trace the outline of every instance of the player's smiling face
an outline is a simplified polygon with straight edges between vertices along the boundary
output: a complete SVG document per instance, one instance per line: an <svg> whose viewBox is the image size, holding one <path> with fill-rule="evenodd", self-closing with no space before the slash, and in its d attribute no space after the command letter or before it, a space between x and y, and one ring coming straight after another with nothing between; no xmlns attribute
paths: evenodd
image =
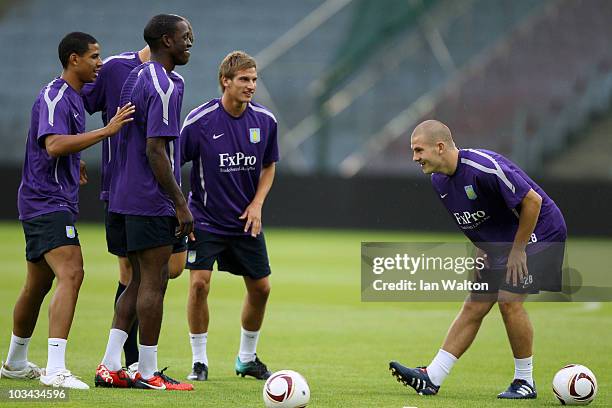
<svg viewBox="0 0 612 408"><path fill-rule="evenodd" d="M70 63L75 63L75 70L80 80L84 83L94 82L102 65L102 61L100 55L100 45L96 43L94 44L89 44L89 49L81 56L74 54L70 57Z"/></svg>
<svg viewBox="0 0 612 408"><path fill-rule="evenodd" d="M413 135L411 138L411 147L413 154L413 160L421 165L423 173L428 174L436 172L441 162L440 155L436 144L429 143L420 135Z"/></svg>
<svg viewBox="0 0 612 408"><path fill-rule="evenodd" d="M250 68L238 71L232 79L223 78L224 94L228 96L233 100L237 102L244 103L250 102L255 93L257 84L257 72L255 68Z"/></svg>
<svg viewBox="0 0 612 408"><path fill-rule="evenodd" d="M188 63L190 56L190 49L194 41L192 29L188 22L184 21L177 22L175 33L170 38L170 46L175 65L184 65Z"/></svg>

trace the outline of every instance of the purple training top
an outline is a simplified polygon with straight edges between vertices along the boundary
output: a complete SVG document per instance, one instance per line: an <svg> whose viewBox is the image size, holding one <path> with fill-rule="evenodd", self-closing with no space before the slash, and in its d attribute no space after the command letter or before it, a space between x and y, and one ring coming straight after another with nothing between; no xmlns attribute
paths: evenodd
<svg viewBox="0 0 612 408"><path fill-rule="evenodd" d="M523 171L515 164L501 155L491 151L479 149L460 149L457 168L454 174L449 176L435 172L431 178L434 189L458 226L471 241L490 254L495 254L495 248L509 248L507 244L512 244L518 227L520 204L531 188L542 197L542 204L537 223L526 250L527 254L536 253L547 245L533 245L537 243L564 242L568 233L562 213L550 197ZM499 262L506 263L501 258Z"/></svg>
<svg viewBox="0 0 612 408"><path fill-rule="evenodd" d="M166 139L166 148L176 180L180 185L180 149L179 145L180 115L184 86L183 78L173 71L168 74L161 64L152 61L140 65L131 72L126 80L121 93L120 106L132 101L136 108L133 121L124 126L117 137L118 143L115 160L111 161L112 171L110 190L109 211L123 214L149 216L175 216L175 208L171 199L163 190L157 181L150 167L146 154L146 144L148 138L162 137Z"/></svg>
<svg viewBox="0 0 612 408"><path fill-rule="evenodd" d="M231 116L223 107L220 99L213 99L190 112L185 121L181 133L181 164L192 160L191 181L191 191L189 195L189 207L194 217L196 228L219 234L234 235L247 235L244 231L245 221L238 218L255 197L262 167L278 161L279 157L277 141L277 123L273 114L266 108L261 105L251 102L239 118Z"/></svg>
<svg viewBox="0 0 612 408"><path fill-rule="evenodd" d="M76 216L78 212L78 196L80 173L80 152L54 158L47 153L45 146L45 137L49 135L74 135L85 132L85 112L81 95L64 80L60 78L56 78L44 88L40 92L32 108L31 115L31 122L26 145L25 159L22 174L22 179L18 192L18 207L20 220L26 220L40 215L58 211L68 211Z"/></svg>
<svg viewBox="0 0 612 408"><path fill-rule="evenodd" d="M103 66L99 72L96 81L85 85L81 92L86 110L91 114L100 111L104 125L114 116L119 106L119 101L122 88L125 81L131 71L142 63L138 56L138 52L126 52L121 54L108 57L104 61ZM116 135L109 138L105 138L102 143L101 184L100 199L106 201L109 199L110 171L111 166L109 164L115 154L117 142Z"/></svg>

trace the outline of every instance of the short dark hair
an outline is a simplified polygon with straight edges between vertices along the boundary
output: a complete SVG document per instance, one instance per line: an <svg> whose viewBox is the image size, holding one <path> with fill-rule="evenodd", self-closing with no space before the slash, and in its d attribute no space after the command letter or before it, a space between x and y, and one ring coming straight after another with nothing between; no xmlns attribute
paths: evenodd
<svg viewBox="0 0 612 408"><path fill-rule="evenodd" d="M67 68L69 58L72 53L76 53L77 55L82 56L89 50L89 44L95 44L98 42L92 35L82 32L71 32L62 39L58 47L58 55L63 68Z"/></svg>
<svg viewBox="0 0 612 408"><path fill-rule="evenodd" d="M143 36L145 41L151 49L155 50L159 47L159 43L163 35L171 35L175 33L177 29L177 24L182 21L188 22L185 18L174 14L160 14L151 18L144 30Z"/></svg>

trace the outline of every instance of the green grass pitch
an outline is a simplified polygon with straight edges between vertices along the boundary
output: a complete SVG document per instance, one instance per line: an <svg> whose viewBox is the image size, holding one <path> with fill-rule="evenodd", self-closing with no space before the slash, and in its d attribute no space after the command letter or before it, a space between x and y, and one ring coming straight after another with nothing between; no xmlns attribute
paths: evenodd
<svg viewBox="0 0 612 408"><path fill-rule="evenodd" d="M388 362L394 358L411 365L428 364L438 348L459 307L460 303L361 303L360 298L360 241L426 241L461 240L460 236L406 233L289 230L269 229L267 238L273 272L271 298L257 352L272 370L293 369L302 373L311 387L311 407L517 407L559 406L551 392L551 380L556 370L568 363L581 363L592 369L599 380L599 394L592 407L612 407L612 303L586 304L532 303L527 306L535 328L535 377L540 397L536 401L496 401L496 394L506 388L513 376L513 360L500 316L496 309L487 317L473 346L456 365L438 396L427 398L399 385L388 373ZM20 382L0 378L1 405L21 406L102 407L162 406L171 407L262 407L262 382L235 376L233 366L239 343L239 318L244 292L242 280L229 274L214 272L210 297L211 320L208 343L210 381L195 384L195 392L161 392L134 390L92 389L88 391L70 391L68 402L9 404L5 397L9 388L37 387L39 382ZM92 386L94 370L103 355L111 321L117 277L116 260L106 253L103 226L82 224L79 229L85 262L85 276L67 348L67 367ZM190 370L191 356L185 311L188 285L188 271L170 283L166 297L158 360L161 368L169 366L167 374L183 379ZM0 358L5 358L11 333L13 304L23 283L25 271L23 234L19 223L0 223L0 258L2 262L0 299ZM30 348L30 359L42 366L46 364L47 300L43 306ZM610 241L576 240L576 248L587 253L595 246L610 248Z"/></svg>

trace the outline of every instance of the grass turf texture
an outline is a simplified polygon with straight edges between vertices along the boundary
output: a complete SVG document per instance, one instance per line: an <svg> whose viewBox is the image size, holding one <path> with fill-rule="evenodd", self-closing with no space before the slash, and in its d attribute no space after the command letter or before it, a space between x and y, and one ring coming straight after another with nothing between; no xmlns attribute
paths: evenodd
<svg viewBox="0 0 612 408"><path fill-rule="evenodd" d="M551 391L551 379L557 370L567 363L581 363L592 369L598 377L599 394L592 407L612 406L611 382L612 304L587 304L531 303L527 305L535 328L535 377L540 397L536 400L515 402L496 400L495 395L507 387L513 376L513 360L499 312L495 308L486 319L472 347L457 364L438 395L428 398L419 396L395 381L388 372L388 361L395 359L409 365L428 364L440 345L448 327L460 307L460 303L361 303L360 298L360 241L437 241L462 240L461 236L386 232L285 230L269 229L267 238L273 271L271 297L257 353L272 370L293 369L303 374L309 383L312 395L310 407L456 407L559 406ZM82 224L78 227L85 260L85 276L67 348L67 367L92 386L90 391L70 391L68 403L28 403L27 406L100 407L161 406L262 407L262 381L238 378L234 373L233 366L239 343L240 313L244 291L242 280L226 273L214 272L209 302L211 313L208 346L210 381L195 384L195 392L164 392L93 388L93 374L104 352L111 320L118 273L115 259L106 253L103 226ZM166 297L158 358L160 368L170 366L166 374L183 380L190 370L191 356L185 311L189 276L187 270L181 277L170 282ZM0 293L0 357L5 359L12 326L12 308L24 280L25 270L23 234L19 223L0 223L0 255L3 277ZM43 367L46 363L47 311L49 296L43 305L28 357ZM22 382L0 378L1 405L7 405L7 389L38 387L38 381ZM610 241L579 241L574 243L587 256L592 249L610 247Z"/></svg>

